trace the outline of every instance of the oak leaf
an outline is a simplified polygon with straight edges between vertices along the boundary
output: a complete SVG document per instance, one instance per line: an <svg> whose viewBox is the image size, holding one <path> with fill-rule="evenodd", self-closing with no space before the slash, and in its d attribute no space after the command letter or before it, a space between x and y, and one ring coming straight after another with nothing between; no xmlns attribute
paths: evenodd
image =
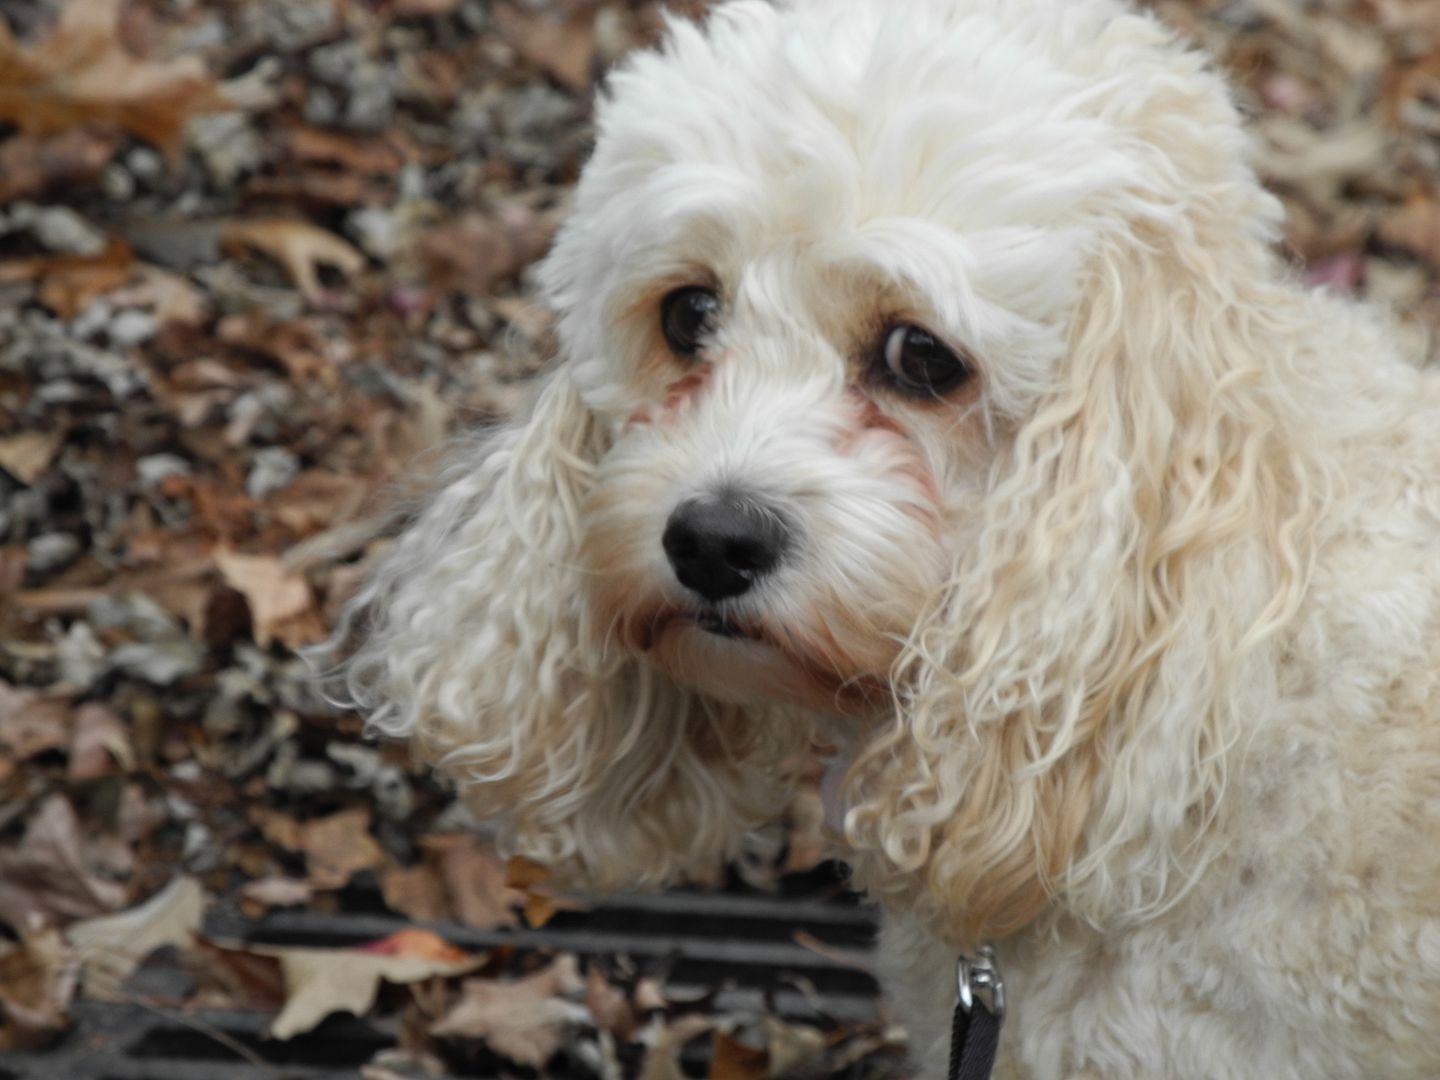
<svg viewBox="0 0 1440 1080"><path fill-rule="evenodd" d="M120 0L69 0L50 37L27 48L18 43L0 20L0 120L13 125L24 135L42 137L94 125L115 126L173 156L181 148L186 123L195 116L229 107L198 56L156 62L139 59L126 50L119 38Z"/></svg>
<svg viewBox="0 0 1440 1080"><path fill-rule="evenodd" d="M464 981L461 1001L431 1029L432 1035L482 1039L490 1049L517 1063L541 1069L562 1045L565 1026L572 1022L589 1022L588 1011L560 995L580 993L584 988L575 957L566 953L545 969L513 983L478 979Z"/></svg>
<svg viewBox="0 0 1440 1080"><path fill-rule="evenodd" d="M306 299L319 299L325 292L319 273L319 266L331 266L347 278L359 272L365 265L365 257L355 248L335 234L306 222L288 219L262 219L229 222L224 226L221 236L222 247L233 253L245 249L257 251L276 262Z"/></svg>
<svg viewBox="0 0 1440 1080"><path fill-rule="evenodd" d="M436 977L449 977L473 972L488 961L484 954L472 955L450 946L430 931L409 930L357 949L251 947L249 953L279 960L287 993L285 1005L270 1027L272 1036L282 1041L313 1029L327 1016L341 1011L364 1016L373 1004L382 980L405 985Z"/></svg>

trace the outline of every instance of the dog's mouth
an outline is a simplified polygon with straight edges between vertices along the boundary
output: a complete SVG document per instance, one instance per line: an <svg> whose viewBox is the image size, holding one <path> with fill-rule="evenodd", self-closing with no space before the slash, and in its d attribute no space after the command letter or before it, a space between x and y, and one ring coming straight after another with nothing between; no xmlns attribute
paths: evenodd
<svg viewBox="0 0 1440 1080"><path fill-rule="evenodd" d="M649 618L637 620L636 628L640 632L632 639L642 651L648 651L655 647L669 632L688 628L703 633L707 639L762 644L770 643L770 637L759 622L738 619L715 608L707 607L698 609L670 609L652 614Z"/></svg>
<svg viewBox="0 0 1440 1080"><path fill-rule="evenodd" d="M755 635L738 623L716 612L704 611L691 616L694 624L707 633L721 638L738 639L756 639Z"/></svg>

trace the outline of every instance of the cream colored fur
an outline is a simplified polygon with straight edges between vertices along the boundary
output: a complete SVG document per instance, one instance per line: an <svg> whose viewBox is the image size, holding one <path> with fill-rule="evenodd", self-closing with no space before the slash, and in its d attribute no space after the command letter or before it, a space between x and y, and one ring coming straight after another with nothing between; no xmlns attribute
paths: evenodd
<svg viewBox="0 0 1440 1080"><path fill-rule="evenodd" d="M1109 0L738 0L612 74L593 156L542 279L558 321L562 357L528 413L465 449L351 611L343 633L364 635L345 678L376 731L410 737L515 848L596 889L660 885L733 853L746 829L778 812L797 756L818 737L846 747L844 855L885 910L884 982L928 1076L942 1072L956 950L994 938L1010 992L1001 1075L1040 1080L1440 1077L1440 379L1404 363L1380 312L1301 289L1273 252L1280 212L1247 165L1247 143L1222 80L1156 21ZM774 578L724 609L750 639L706 635L658 545L672 507L718 483L742 484L784 508L801 539ZM902 322L921 323L973 357L976 379L946 402L914 402L874 384L876 336ZM657 328L660 298L687 283L714 287L723 304L714 338L693 362L668 354Z"/></svg>

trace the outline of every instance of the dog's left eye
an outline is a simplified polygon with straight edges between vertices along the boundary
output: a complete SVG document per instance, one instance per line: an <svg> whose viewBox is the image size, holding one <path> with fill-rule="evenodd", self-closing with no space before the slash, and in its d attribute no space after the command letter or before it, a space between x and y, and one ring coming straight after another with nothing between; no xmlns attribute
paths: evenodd
<svg viewBox="0 0 1440 1080"><path fill-rule="evenodd" d="M887 378L896 388L909 395L917 397L940 397L967 381L975 373L971 365L927 331L913 325L899 325L891 329L883 340L882 357Z"/></svg>
<svg viewBox="0 0 1440 1080"><path fill-rule="evenodd" d="M713 291L702 287L689 286L672 291L663 299L661 309L661 327L667 344L677 355L688 358L696 354L703 343L703 339L713 331L715 318L719 308L719 299Z"/></svg>

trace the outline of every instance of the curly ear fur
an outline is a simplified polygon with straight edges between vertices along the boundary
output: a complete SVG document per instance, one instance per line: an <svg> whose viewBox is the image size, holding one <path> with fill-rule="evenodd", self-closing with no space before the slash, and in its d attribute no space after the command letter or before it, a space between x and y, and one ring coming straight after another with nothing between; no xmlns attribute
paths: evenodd
<svg viewBox="0 0 1440 1080"><path fill-rule="evenodd" d="M797 727L699 698L637 661L605 648L604 636L587 622L584 575L577 559L580 509L607 438L563 367L545 382L531 411L456 457L431 499L347 611L336 637L362 633L365 639L344 670L344 686L374 732L411 738L423 758L457 781L476 814L497 824L508 847L554 867L568 881L599 889L659 883L702 870L733 851L747 827L774 814L786 788L774 774Z"/></svg>
<svg viewBox="0 0 1440 1080"><path fill-rule="evenodd" d="M1321 303L1286 285L1267 248L1279 212L1242 163L1238 122L1217 82L1208 96L1184 106L1169 101L1151 126L1144 102L1124 104L1148 146L1165 148L1151 194L1139 193L1127 228L1107 236L1093 258L1056 382L991 471L978 532L934 606L919 623L896 667L897 715L859 754L849 777L848 831L860 880L896 907L918 909L941 936L966 944L1020 929L1056 902L1096 923L1153 912L1175 901L1204 868L1226 778L1226 752L1242 737L1239 721L1273 695L1273 635L1295 611L1309 580L1316 529L1340 482L1332 454L1320 454L1325 406L1305 396L1303 370L1344 352L1307 343Z"/></svg>

